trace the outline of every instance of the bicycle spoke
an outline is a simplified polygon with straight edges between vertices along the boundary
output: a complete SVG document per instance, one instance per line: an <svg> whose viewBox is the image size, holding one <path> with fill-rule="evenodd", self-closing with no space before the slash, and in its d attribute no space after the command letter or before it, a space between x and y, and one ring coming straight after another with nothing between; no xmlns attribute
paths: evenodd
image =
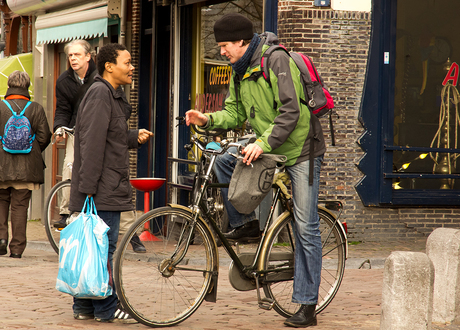
<svg viewBox="0 0 460 330"><path fill-rule="evenodd" d="M280 314L285 317L291 316L300 308L299 304L292 303L293 279L293 272L291 263L294 259L295 242L293 240L294 235L290 216L283 223L271 239L270 245L270 251L266 259L264 270L268 272L265 276L263 288L267 297L275 300L274 309ZM322 311L333 299L340 285L343 275L345 264L345 260L344 243L337 226L334 226L335 220L325 211L319 210L320 224L320 228L323 250L322 254L323 258L322 262L321 281L319 291L319 298L317 308L318 313ZM291 277L287 279L279 275L278 271L281 267L285 267L284 271L291 271ZM280 256L280 253L292 254L289 260L279 261L276 256Z"/></svg>
<svg viewBox="0 0 460 330"><path fill-rule="evenodd" d="M344 247L343 246L344 243L340 243L342 244L338 244L333 247L326 252L325 254L324 249L323 247L323 252L322 254L323 258L333 252L340 247Z"/></svg>
<svg viewBox="0 0 460 330"><path fill-rule="evenodd" d="M70 191L71 181L62 181L55 185L50 192L45 203L44 217L45 221L45 229L50 243L54 250L59 254L59 249L60 231L54 227L54 223L59 221L62 213L66 213L70 212L65 208L66 202L70 195Z"/></svg>

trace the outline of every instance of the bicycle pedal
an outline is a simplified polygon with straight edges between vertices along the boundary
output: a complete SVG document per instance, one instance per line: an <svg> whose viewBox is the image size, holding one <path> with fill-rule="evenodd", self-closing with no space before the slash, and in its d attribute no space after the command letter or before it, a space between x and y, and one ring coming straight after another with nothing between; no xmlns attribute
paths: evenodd
<svg viewBox="0 0 460 330"><path fill-rule="evenodd" d="M272 299L268 298L264 297L266 298L262 298L259 302L259 308L266 310L271 310L273 307L275 301Z"/></svg>

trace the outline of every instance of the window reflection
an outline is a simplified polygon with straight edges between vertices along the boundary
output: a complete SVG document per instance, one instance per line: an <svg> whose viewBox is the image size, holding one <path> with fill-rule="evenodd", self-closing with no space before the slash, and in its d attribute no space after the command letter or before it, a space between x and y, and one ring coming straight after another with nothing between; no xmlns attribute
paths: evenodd
<svg viewBox="0 0 460 330"><path fill-rule="evenodd" d="M460 166L457 162L458 154L455 149L459 149L460 133L460 113L459 105L460 97L457 89L458 67L454 67L460 62L460 39L456 30L441 22L454 22L460 5L459 1L447 0L442 2L427 0L408 0L397 2L397 25L395 71L394 115L393 143L395 146L436 148L433 152L393 151L393 173L460 174ZM460 179L446 178L401 178L393 180L393 189L460 189Z"/></svg>
<svg viewBox="0 0 460 330"><path fill-rule="evenodd" d="M201 7L201 41L200 45L201 49L202 81L202 87L199 93L195 97L195 109L208 113L222 110L229 86L232 73L232 69L226 57L220 54L220 49L215 40L213 30L214 23L225 14L237 12L247 17L253 22L256 33L261 33L263 25L263 0L238 0Z"/></svg>

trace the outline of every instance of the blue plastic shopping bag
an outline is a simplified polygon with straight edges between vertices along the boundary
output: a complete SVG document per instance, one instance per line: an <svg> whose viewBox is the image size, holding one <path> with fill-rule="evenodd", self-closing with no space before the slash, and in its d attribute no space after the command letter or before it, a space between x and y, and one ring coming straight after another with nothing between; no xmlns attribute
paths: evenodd
<svg viewBox="0 0 460 330"><path fill-rule="evenodd" d="M99 216L98 218L93 198L87 198L83 207L82 211L76 219L62 230L60 234L59 259L59 270L56 283L56 289L60 291L71 295L78 298L103 299L112 294L112 288L109 284L108 259L108 239L107 232L109 228Z"/></svg>

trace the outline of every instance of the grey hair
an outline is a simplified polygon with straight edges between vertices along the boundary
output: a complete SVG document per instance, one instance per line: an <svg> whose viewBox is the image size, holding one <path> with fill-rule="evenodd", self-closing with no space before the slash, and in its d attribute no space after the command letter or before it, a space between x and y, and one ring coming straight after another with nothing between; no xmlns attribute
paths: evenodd
<svg viewBox="0 0 460 330"><path fill-rule="evenodd" d="M75 45L79 45L82 46L85 52L85 56L86 55L89 53L92 55L91 45L86 40L80 39L76 39L66 44L64 48L65 53L68 57L69 48Z"/></svg>
<svg viewBox="0 0 460 330"><path fill-rule="evenodd" d="M8 78L8 82L7 83L9 88L29 88L30 84L30 80L29 75L25 72L20 71L16 70L11 73Z"/></svg>

